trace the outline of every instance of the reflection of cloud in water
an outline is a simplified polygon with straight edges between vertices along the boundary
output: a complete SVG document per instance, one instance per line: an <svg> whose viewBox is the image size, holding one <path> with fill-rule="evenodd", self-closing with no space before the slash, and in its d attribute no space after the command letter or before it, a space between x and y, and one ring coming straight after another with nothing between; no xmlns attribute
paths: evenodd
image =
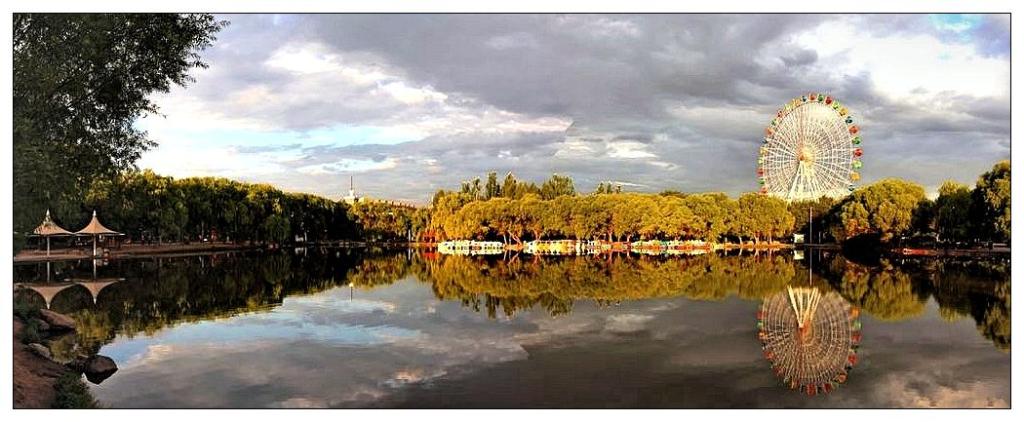
<svg viewBox="0 0 1024 422"><path fill-rule="evenodd" d="M440 369L429 372L421 368L417 368L415 369L406 369L396 372L391 378L384 381L383 384L393 388L399 388L407 384L424 382L446 375L447 371Z"/></svg>
<svg viewBox="0 0 1024 422"><path fill-rule="evenodd" d="M322 408L327 407L327 403L322 400L303 397L294 397L286 400L274 403L268 406L274 408Z"/></svg>
<svg viewBox="0 0 1024 422"><path fill-rule="evenodd" d="M655 317L651 315L625 314L621 314L619 315L613 315L608 317L605 329L612 332L625 333L644 330L646 323Z"/></svg>
<svg viewBox="0 0 1024 422"><path fill-rule="evenodd" d="M991 385L981 382L965 382L955 386L933 385L934 380L920 374L908 373L902 373L897 376L887 376L878 386L877 398L890 400L893 406L921 408L926 407L949 408L983 408L987 407L1002 408L1010 407L1008 400L1002 396L1004 392L999 391Z"/></svg>
<svg viewBox="0 0 1024 422"><path fill-rule="evenodd" d="M384 406L435 406L439 401L450 407L519 407L525 405L547 407L842 407L847 408L911 406L921 398L933 398L936 406L1001 404L1009 401L1009 359L977 336L969 320L953 327L934 317L938 308L930 306L925 319L899 323L870 321L872 332L881 333L882 342L869 337L859 374L831 395L810 398L790 391L778 383L763 360L753 324L749 322L758 304L732 300L717 304L687 302L671 312L656 313L637 337L605 336L592 331L532 344L528 360L515 360L465 371L453 370L450 376L433 383L429 388L413 385L386 398ZM641 315L641 310L660 307L656 300L625 304L622 312ZM607 315L580 307L568 318L607 321ZM938 328L946 332L941 338L933 334ZM918 385L929 387L915 391L905 391ZM708 331L694 331L693 326L702 326ZM489 394L474 394L484 388ZM716 327L735 327L717 331Z"/></svg>
<svg viewBox="0 0 1024 422"><path fill-rule="evenodd" d="M730 298L720 302L692 301L680 298L632 301L608 307L577 301L572 313L553 317L541 309L525 310L509 321L494 321L455 302L435 300L428 284L409 281L357 292L351 303L347 287L289 300L267 313L172 327L152 337L118 338L100 352L114 357L124 369L93 390L103 402L113 406L183 407L426 406L439 402L452 406L501 406L542 405L554 379L567 383L551 403L562 406L647 406L718 407L838 406L843 407L906 406L931 398L939 406L968 403L969 398L1000 404L1009 400L1008 379L998 374L1008 370L1009 359L979 338L971 320L947 323L937 319L937 307L931 302L921 319L880 324L870 319L872 333L863 358L867 364L852 383L823 400L811 403L781 387L765 367L751 319L759 302ZM902 396L886 390L906 390L928 382L936 386L933 390L905 391Z"/></svg>
<svg viewBox="0 0 1024 422"><path fill-rule="evenodd" d="M124 362L118 366L121 371L135 366L140 366L158 363L160 361L165 359L171 355L173 351L173 346L166 344L151 344L145 346L141 352L130 355L124 359L119 359Z"/></svg>

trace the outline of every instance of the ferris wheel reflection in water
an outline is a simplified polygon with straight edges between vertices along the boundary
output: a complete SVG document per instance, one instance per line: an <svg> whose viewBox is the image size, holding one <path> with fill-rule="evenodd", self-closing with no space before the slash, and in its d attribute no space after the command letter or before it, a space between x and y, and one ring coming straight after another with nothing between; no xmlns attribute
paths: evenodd
<svg viewBox="0 0 1024 422"><path fill-rule="evenodd" d="M810 396L830 393L846 382L850 372L858 360L857 351L861 338L861 324L859 320L859 309L851 304L837 292L829 291L825 292L811 284L813 275L809 266L807 286L791 285L784 291L773 294L765 299L757 313L758 335L765 358L783 385L793 390L799 390Z"/></svg>

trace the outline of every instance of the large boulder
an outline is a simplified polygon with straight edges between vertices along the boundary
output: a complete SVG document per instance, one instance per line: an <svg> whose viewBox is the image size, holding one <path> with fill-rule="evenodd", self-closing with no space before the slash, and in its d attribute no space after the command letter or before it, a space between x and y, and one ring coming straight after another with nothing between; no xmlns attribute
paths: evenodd
<svg viewBox="0 0 1024 422"><path fill-rule="evenodd" d="M45 309L40 309L40 315L42 320L49 324L50 331L74 331L76 328L76 323L71 317Z"/></svg>
<svg viewBox="0 0 1024 422"><path fill-rule="evenodd" d="M86 360L82 369L88 380L95 384L99 384L118 370L118 369L114 361L108 357L100 355L95 355Z"/></svg>
<svg viewBox="0 0 1024 422"><path fill-rule="evenodd" d="M45 346L39 343L32 343L27 346L30 351L39 356L48 359L53 359L50 350Z"/></svg>

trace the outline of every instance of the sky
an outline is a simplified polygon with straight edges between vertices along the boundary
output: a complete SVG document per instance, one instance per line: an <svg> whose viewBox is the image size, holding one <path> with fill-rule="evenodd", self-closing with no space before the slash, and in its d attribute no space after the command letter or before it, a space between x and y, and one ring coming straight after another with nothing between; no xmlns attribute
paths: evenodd
<svg viewBox="0 0 1024 422"><path fill-rule="evenodd" d="M210 67L193 71L194 83L152 97L161 110L135 122L159 145L144 154L137 166L175 177L214 176L271 184L287 191L314 193L337 199L347 193L351 176L360 195L424 204L439 189L457 189L459 182L493 171L540 183L554 172L574 177L578 191L589 192L601 181L621 183L627 191L719 191L734 195L757 190L756 159L764 130L778 108L791 99L810 92L827 92L848 106L862 131L864 154L861 185L892 176L917 181L931 194L948 179L971 185L998 160L1010 159L1010 15L288 15L218 15L231 23L201 56Z"/></svg>

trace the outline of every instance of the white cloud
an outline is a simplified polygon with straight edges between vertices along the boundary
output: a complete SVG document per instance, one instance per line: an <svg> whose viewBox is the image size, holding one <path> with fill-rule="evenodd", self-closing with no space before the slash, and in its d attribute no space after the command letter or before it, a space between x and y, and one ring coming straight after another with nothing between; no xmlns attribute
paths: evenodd
<svg viewBox="0 0 1024 422"><path fill-rule="evenodd" d="M860 30L853 21L839 21L822 24L813 29L793 36L796 45L816 51L820 60L815 64L820 71L829 72L839 78L869 73L878 93L893 99L901 99L914 96L922 90L932 93L951 91L962 94L980 97L1006 97L1009 92L1009 62L1003 58L986 57L978 53L973 45L965 43L946 43L931 35L899 33L886 36Z"/></svg>
<svg viewBox="0 0 1024 422"><path fill-rule="evenodd" d="M397 81L380 85L379 88L401 102L407 104L418 104L430 101L437 102L442 102L446 100L448 96L442 93L435 91L432 87L426 86L422 88L413 88L408 86L403 82Z"/></svg>
<svg viewBox="0 0 1024 422"><path fill-rule="evenodd" d="M157 150L143 155L138 163L138 167L151 169L158 173L178 178L197 176L215 176L242 179L248 179L286 171L281 158L276 158L270 154L240 154L234 147L227 145L215 145L187 138L174 133L158 134L154 133L154 137L161 142Z"/></svg>
<svg viewBox="0 0 1024 422"><path fill-rule="evenodd" d="M627 159L648 158L656 158L657 156L647 150L647 146L641 142L629 141L617 141L608 143L608 156L612 158L623 158Z"/></svg>
<svg viewBox="0 0 1024 422"><path fill-rule="evenodd" d="M642 32L639 26L634 22L624 19L618 19L606 16L593 17L595 16L562 15L558 17L557 22L569 31L574 34L599 38L629 37L631 38L640 36Z"/></svg>

